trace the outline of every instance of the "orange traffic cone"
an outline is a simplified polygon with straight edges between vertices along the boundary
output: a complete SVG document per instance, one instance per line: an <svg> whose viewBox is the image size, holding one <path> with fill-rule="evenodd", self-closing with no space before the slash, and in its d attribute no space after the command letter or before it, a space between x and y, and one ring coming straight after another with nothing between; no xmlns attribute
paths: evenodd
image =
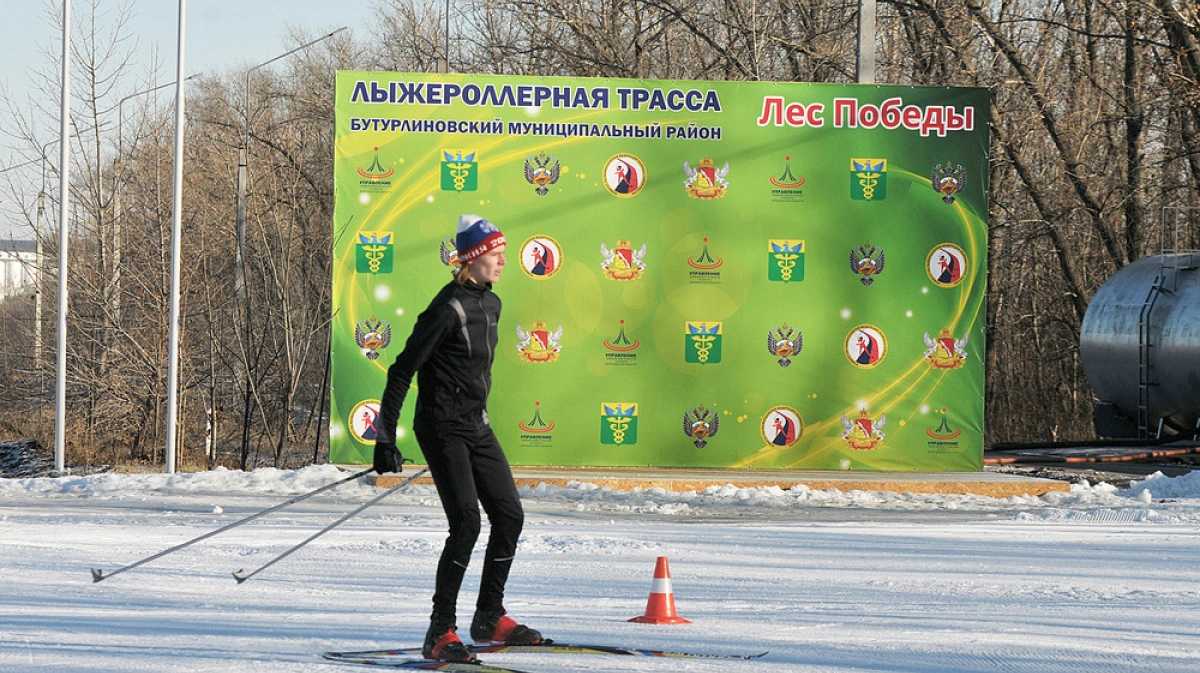
<svg viewBox="0 0 1200 673"><path fill-rule="evenodd" d="M661 624L690 624L690 621L677 616L676 611L667 557L663 556L657 558L653 582L646 609L645 615L627 620L631 622Z"/></svg>

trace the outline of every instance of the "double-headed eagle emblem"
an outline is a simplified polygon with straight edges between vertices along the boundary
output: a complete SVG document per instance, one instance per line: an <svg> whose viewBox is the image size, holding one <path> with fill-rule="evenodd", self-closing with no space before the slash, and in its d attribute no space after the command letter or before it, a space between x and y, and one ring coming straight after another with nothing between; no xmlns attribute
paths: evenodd
<svg viewBox="0 0 1200 673"><path fill-rule="evenodd" d="M785 323L781 326L767 332L767 348L770 354L779 357L778 364L782 367L790 366L791 362L790 358L800 352L803 347L803 336L800 331L790 327Z"/></svg>
<svg viewBox="0 0 1200 673"><path fill-rule="evenodd" d="M868 243L851 249L849 257L850 268L854 273L862 275L861 282L867 287L874 282L873 276L881 274L885 264L885 254L882 248L875 247Z"/></svg>
<svg viewBox="0 0 1200 673"><path fill-rule="evenodd" d="M380 356L379 350L385 348L391 343L392 331L389 323L372 316L369 318L361 320L355 325L355 341L359 347L365 349L365 357L370 360L377 360Z"/></svg>
<svg viewBox="0 0 1200 673"><path fill-rule="evenodd" d="M945 204L953 204L955 200L954 194L962 192L966 185L966 169L961 165L952 165L948 161L945 165L939 164L934 167L931 174L931 185L933 190L943 195L942 199Z"/></svg>
<svg viewBox="0 0 1200 673"><path fill-rule="evenodd" d="M525 162L524 166L525 180L536 187L536 193L540 196L545 196L548 192L547 185L557 183L560 177L561 169L559 161L553 156L547 156L543 151L537 155L528 157Z"/></svg>
<svg viewBox="0 0 1200 673"><path fill-rule="evenodd" d="M703 449L707 444L706 438L713 437L717 434L719 427L719 413L714 409L707 409L703 404L693 409L686 411L683 416L683 429L686 435L695 439L694 444L698 449Z"/></svg>
<svg viewBox="0 0 1200 673"><path fill-rule="evenodd" d="M458 259L457 251L453 239L447 237L441 242L440 249L440 258L443 264L450 267L452 273L456 273L460 265Z"/></svg>

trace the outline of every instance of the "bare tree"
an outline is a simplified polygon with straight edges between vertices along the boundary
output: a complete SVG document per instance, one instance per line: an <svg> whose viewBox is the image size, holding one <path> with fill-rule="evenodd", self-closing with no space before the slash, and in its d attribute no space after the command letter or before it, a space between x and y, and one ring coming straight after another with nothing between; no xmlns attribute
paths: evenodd
<svg viewBox="0 0 1200 673"><path fill-rule="evenodd" d="M322 441L329 351L334 72L339 69L434 70L448 53L451 71L497 74L829 82L853 82L857 2L789 0L549 0L534 4L500 0L460 3L448 21L440 6L411 0L386 0L377 5L375 31L359 40L344 34L252 75L246 91L245 71L199 78L190 83L185 184L181 433L184 451L206 464L291 465L318 458ZM1162 208L1200 205L1200 23L1194 3L1160 0L1107 3L1090 0L879 0L878 81L892 84L989 87L991 93L987 402L989 441L1090 438L1092 398L1078 360L1079 330L1089 300L1117 268L1159 249ZM114 100L132 86L124 30L128 9L104 13L96 0L80 26L78 100L74 151L82 177L74 188L70 409L83 417L70 426L76 461L160 460L165 390L172 119L156 98L138 99L128 132L114 136ZM246 272L247 321L235 308L237 271L234 267L237 154L248 126L250 139ZM0 383L0 399L18 404L0 412L0 428L45 437L47 418L21 422L46 394L30 375ZM38 108L19 116L9 132L53 182L57 171L38 122L58 113ZM42 185L9 182L7 188L29 203ZM1192 228L1182 243L1200 247L1200 232ZM288 41L304 45L311 37L297 31ZM9 303L4 311L29 311L29 304ZM19 335L3 334L8 355Z"/></svg>

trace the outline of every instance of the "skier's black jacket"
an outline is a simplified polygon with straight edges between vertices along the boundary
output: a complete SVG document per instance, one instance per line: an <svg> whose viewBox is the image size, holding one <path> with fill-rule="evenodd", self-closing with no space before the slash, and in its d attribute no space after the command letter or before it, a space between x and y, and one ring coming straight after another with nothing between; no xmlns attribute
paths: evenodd
<svg viewBox="0 0 1200 673"><path fill-rule="evenodd" d="M385 390L382 396L376 441L394 443L398 417L414 375L418 374L418 394L413 427L434 430L440 426L452 425L465 429L487 424L486 404L491 385L491 368L498 339L497 327L501 306L500 298L491 291L491 283L481 286L469 280L461 284L453 280L444 287L419 316L404 349L389 368Z"/></svg>

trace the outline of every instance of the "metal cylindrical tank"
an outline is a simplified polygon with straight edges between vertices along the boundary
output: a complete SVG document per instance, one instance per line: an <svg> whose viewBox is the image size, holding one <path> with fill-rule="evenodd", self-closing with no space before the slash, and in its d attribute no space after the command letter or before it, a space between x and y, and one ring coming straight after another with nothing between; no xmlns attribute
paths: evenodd
<svg viewBox="0 0 1200 673"><path fill-rule="evenodd" d="M1153 437L1162 421L1165 435L1195 429L1200 414L1200 253L1183 253L1143 258L1119 270L1103 284L1088 306L1081 328L1080 353L1082 367L1097 397L1134 423L1133 428L1137 431L1139 415ZM1101 434L1098 409L1096 430Z"/></svg>

